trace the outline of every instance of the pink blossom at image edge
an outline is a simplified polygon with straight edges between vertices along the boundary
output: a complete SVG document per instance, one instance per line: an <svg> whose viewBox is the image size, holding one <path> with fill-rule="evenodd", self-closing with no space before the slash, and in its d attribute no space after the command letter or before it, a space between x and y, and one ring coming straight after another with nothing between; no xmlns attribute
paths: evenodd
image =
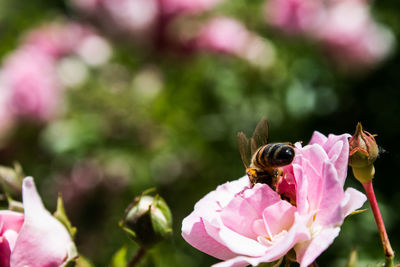
<svg viewBox="0 0 400 267"><path fill-rule="evenodd" d="M23 198L24 214L16 212L5 210L0 211L0 266L21 267L25 266L34 267L44 267L59 266L64 263L69 256L68 254L71 248L75 246L69 234L64 226L46 210L39 195L38 194L32 177L26 177L23 182Z"/></svg>

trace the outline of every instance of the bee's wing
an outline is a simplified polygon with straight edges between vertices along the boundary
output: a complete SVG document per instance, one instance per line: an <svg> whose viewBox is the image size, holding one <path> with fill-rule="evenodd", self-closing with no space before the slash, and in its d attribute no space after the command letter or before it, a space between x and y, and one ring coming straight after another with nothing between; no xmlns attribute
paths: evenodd
<svg viewBox="0 0 400 267"><path fill-rule="evenodd" d="M238 146L242 161L245 167L248 168L250 167L251 155L250 145L249 141L243 132L239 132L237 136L238 144Z"/></svg>
<svg viewBox="0 0 400 267"><path fill-rule="evenodd" d="M268 139L269 131L268 122L264 117L257 125L253 134L251 144L252 153L254 153L256 149L268 143Z"/></svg>

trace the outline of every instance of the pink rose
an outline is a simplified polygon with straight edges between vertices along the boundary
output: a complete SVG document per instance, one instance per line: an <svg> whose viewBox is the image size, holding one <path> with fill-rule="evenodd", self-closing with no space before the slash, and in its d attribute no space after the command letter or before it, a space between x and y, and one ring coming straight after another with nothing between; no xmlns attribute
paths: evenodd
<svg viewBox="0 0 400 267"><path fill-rule="evenodd" d="M275 59L275 51L273 46L256 33L249 30L239 21L233 18L227 17L214 17L205 23L201 28L195 37L194 44L196 49L201 50L229 54L234 55L245 60L254 65L263 67L267 67L271 65Z"/></svg>
<svg viewBox="0 0 400 267"><path fill-rule="evenodd" d="M57 267L63 264L69 257L69 251L73 251L75 246L68 232L64 226L46 210L36 189L33 178L28 177L24 179L22 188L23 192L23 196L24 214L6 210L0 211L0 266L9 267L21 267L25 266L34 267Z"/></svg>
<svg viewBox="0 0 400 267"><path fill-rule="evenodd" d="M26 117L42 121L46 121L50 119L55 115L60 103L61 87L57 79L55 60L51 57L32 47L23 47L10 55L6 60L1 71L2 79L2 86L8 94L8 98L5 102L8 106L11 113L22 117Z"/></svg>
<svg viewBox="0 0 400 267"><path fill-rule="evenodd" d="M299 0L272 0L266 1L265 8L265 16L268 23L284 31L289 34L303 34L308 33L314 29L321 21L324 11L322 2L318 0L311 0L307 1Z"/></svg>
<svg viewBox="0 0 400 267"><path fill-rule="evenodd" d="M382 61L392 50L394 43L394 37L390 30L374 21L371 15L367 2L350 1L337 2L327 10L324 22L320 24L316 33L316 37L335 60L343 66L360 68L373 66Z"/></svg>
<svg viewBox="0 0 400 267"><path fill-rule="evenodd" d="M339 233L341 224L346 216L363 205L366 199L365 195L354 189L350 188L344 191L343 187L347 172L347 166L349 147L347 139L349 135L331 136L327 137L317 132L315 132L308 146L301 147L300 142L296 144L296 155L292 164L284 168L284 177L277 186L277 191L290 200L284 200L266 184L257 184L251 189L247 176L235 181L219 186L216 190L209 193L196 204L193 212L182 221L182 235L185 240L197 249L224 261L214 266L244 266L251 265L255 266L263 262L271 262L285 256L287 252L293 248L296 252L298 261L301 267L305 267L312 263L333 241Z"/></svg>
<svg viewBox="0 0 400 267"><path fill-rule="evenodd" d="M24 38L22 46L37 49L37 51L49 57L56 59L69 55L75 52L77 48L87 37L94 35L93 30L89 27L76 23L70 22L65 24L53 23L45 24L28 32Z"/></svg>

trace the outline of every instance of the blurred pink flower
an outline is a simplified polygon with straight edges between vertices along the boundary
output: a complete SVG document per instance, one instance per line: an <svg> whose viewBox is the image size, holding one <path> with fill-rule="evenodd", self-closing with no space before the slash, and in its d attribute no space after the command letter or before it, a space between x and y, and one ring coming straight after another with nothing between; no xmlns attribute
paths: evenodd
<svg viewBox="0 0 400 267"><path fill-rule="evenodd" d="M197 46L202 49L212 50L218 52L228 53L233 54L241 54L245 49L251 35L244 25L238 21L234 19L223 17L215 18L203 25L197 38Z"/></svg>
<svg viewBox="0 0 400 267"><path fill-rule="evenodd" d="M107 33L112 36L120 37L140 43L146 43L154 34L160 14L160 5L159 0L70 0L73 6L86 15L98 25Z"/></svg>
<svg viewBox="0 0 400 267"><path fill-rule="evenodd" d="M5 103L8 107L11 113L15 115L45 121L53 117L58 107L60 98L61 90L59 82L57 81L55 60L51 57L31 47L24 47L11 54L6 60L1 71L1 79L3 90L7 91L9 100Z"/></svg>
<svg viewBox="0 0 400 267"><path fill-rule="evenodd" d="M89 65L98 65L104 63L110 55L110 50L106 41L99 36L95 34L91 28L75 23L67 23L65 24L53 23L35 29L27 33L20 47L5 58L0 74L0 86L1 90L0 101L0 118L2 118L2 126L7 126L12 125L14 120L18 118L26 118L33 120L44 122L54 118L60 110L64 88L60 80L60 76L64 74L58 70L60 60L73 54L78 56Z"/></svg>
<svg viewBox="0 0 400 267"><path fill-rule="evenodd" d="M224 0L160 0L162 11L163 13L170 14L188 13L191 14L203 12L211 9Z"/></svg>
<svg viewBox="0 0 400 267"><path fill-rule="evenodd" d="M25 37L23 41L23 45L27 47L32 47L36 49L42 53L50 57L58 58L73 53L80 44L85 38L94 34L90 28L77 23L72 23L65 23L67 24L56 23L46 24L29 32Z"/></svg>
<svg viewBox="0 0 400 267"><path fill-rule="evenodd" d="M393 48L394 40L393 34L386 28L376 23L371 16L368 5L364 2L347 0L342 2L335 3L326 13L325 22L319 25L318 31L316 37L333 57L336 60L343 66L352 67L367 67L372 66L378 63L388 55Z"/></svg>
<svg viewBox="0 0 400 267"><path fill-rule="evenodd" d="M311 0L307 1L299 0L270 0L266 2L265 9L265 14L267 19L270 24L290 34L304 34L311 31L320 23L323 9L322 5L322 1L318 0Z"/></svg>
<svg viewBox="0 0 400 267"><path fill-rule="evenodd" d="M216 17L205 23L201 28L195 39L195 47L201 50L231 54L243 59L247 60L251 63L261 66L268 66L275 60L275 51L272 45L270 44L255 33L250 31L242 24L237 20L227 17Z"/></svg>
<svg viewBox="0 0 400 267"><path fill-rule="evenodd" d="M32 177L26 177L23 182L23 196L24 214L10 211L0 211L0 266L7 267L21 267L25 266L34 267L42 267L61 266L69 257L69 252L75 246L69 234L63 224L53 217L45 208L38 194Z"/></svg>
<svg viewBox="0 0 400 267"><path fill-rule="evenodd" d="M219 186L216 190L209 193L196 204L193 212L182 221L182 236L190 244L200 250L224 261L214 266L244 266L251 265L255 266L263 262L269 262L282 258L292 247L296 251L297 259L301 267L305 267L312 263L333 241L339 233L341 224L346 216L363 205L366 199L365 195L352 188L342 191L347 172L347 165L349 149L347 135L334 136L330 134L328 138L316 131L308 146L303 147L297 142L296 147L296 155L293 163L284 169L284 177L277 186L277 191L282 195L289 198L292 204L280 198L279 194L264 184L257 184L251 188L247 177Z"/></svg>
<svg viewBox="0 0 400 267"><path fill-rule="evenodd" d="M112 1L108 0L104 0L100 2L110 19L107 23L111 21L114 27L114 31L122 30L130 32L130 33L145 34L149 31L152 31L154 27L160 12L159 7L159 0L114 0Z"/></svg>
<svg viewBox="0 0 400 267"><path fill-rule="evenodd" d="M394 37L390 30L378 24L371 15L369 2L360 0L343 0L345 1L331 0L326 1L318 0L305 1L297 0L270 0L266 2L265 9L266 19L270 24L287 33L301 35L305 36L313 40L319 45L325 48L329 55L343 67L358 67L352 70L364 69L375 65L384 59L392 50L394 42Z"/></svg>
<svg viewBox="0 0 400 267"><path fill-rule="evenodd" d="M174 24L179 17L195 15L207 11L211 9L224 0L70 0L73 5L91 19L95 21L106 32L112 36L147 45L158 48L168 46L168 40L170 36L171 24Z"/></svg>

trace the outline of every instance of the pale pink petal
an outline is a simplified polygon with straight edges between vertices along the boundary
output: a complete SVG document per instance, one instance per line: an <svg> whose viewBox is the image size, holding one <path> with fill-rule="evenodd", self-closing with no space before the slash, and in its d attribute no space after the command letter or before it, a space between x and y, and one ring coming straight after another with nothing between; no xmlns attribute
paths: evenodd
<svg viewBox="0 0 400 267"><path fill-rule="evenodd" d="M185 240L191 245L201 251L219 259L225 260L233 257L237 255L232 252L225 246L219 243L206 232L202 219L192 214L183 220L182 225L182 235Z"/></svg>
<svg viewBox="0 0 400 267"><path fill-rule="evenodd" d="M353 188L347 188L345 192L345 196L341 203L342 211L344 217L348 216L349 214L358 209L361 208L367 199L367 198L364 194L357 190Z"/></svg>
<svg viewBox="0 0 400 267"><path fill-rule="evenodd" d="M311 237L309 230L306 226L306 222L309 221L309 216L303 216L295 212L295 219L293 225L289 229L286 235L272 246L268 248L267 253L259 260L257 264L262 262L266 262L278 259L283 256L296 244L303 241L307 240Z"/></svg>
<svg viewBox="0 0 400 267"><path fill-rule="evenodd" d="M267 207L263 212L263 217L264 221L269 233L270 237L272 238L283 230L290 229L294 221L294 216L296 208L286 201L283 200Z"/></svg>
<svg viewBox="0 0 400 267"><path fill-rule="evenodd" d="M21 228L24 221L24 215L21 213L8 210L1 210L0 213L0 236L3 235L4 231L9 230L13 230L17 232L19 232Z"/></svg>
<svg viewBox="0 0 400 267"><path fill-rule="evenodd" d="M304 217L299 216L299 214L295 214L295 221L293 225L290 229L288 233L280 240L268 249L265 254L259 257L249 257L241 256L230 259L230 260L213 265L213 267L234 266L244 266L251 265L256 266L261 263L266 262L271 262L276 260L282 257L297 243L302 242L309 239L310 237L309 231L305 225L305 221L309 219Z"/></svg>
<svg viewBox="0 0 400 267"><path fill-rule="evenodd" d="M231 251L240 255L252 256L252 257L264 255L266 251L266 247L253 239L248 238L241 235L237 233L222 225L221 224L221 228L219 232L219 236L224 243L226 247L230 249Z"/></svg>
<svg viewBox="0 0 400 267"><path fill-rule="evenodd" d="M326 152L329 158L335 166L337 168L338 176L343 186L347 173L347 166L349 149L348 138L351 136L348 134L336 135L330 134L327 139L323 134L318 132L314 132L313 136L309 144L317 144L321 146Z"/></svg>
<svg viewBox="0 0 400 267"><path fill-rule="evenodd" d="M317 131L315 131L312 136L311 140L309 141L309 145L316 144L321 145L319 146L323 146L326 142L328 138L324 135L321 133Z"/></svg>
<svg viewBox="0 0 400 267"><path fill-rule="evenodd" d="M296 179L296 198L297 208L300 214L305 214L308 212L309 208L309 204L307 199L308 187L308 183L307 178L303 173L302 166L298 164L293 163L293 172ZM297 159L301 159L301 157L297 157ZM301 160L299 163L302 164Z"/></svg>
<svg viewBox="0 0 400 267"><path fill-rule="evenodd" d="M71 238L65 227L46 210L38 194L32 177L28 177L23 180L23 200L25 215L25 221L22 227L11 255L11 267L21 267L25 266L34 267L48 267L59 266L64 262L68 255L68 250L72 243Z"/></svg>
<svg viewBox="0 0 400 267"><path fill-rule="evenodd" d="M217 219L220 215L220 210L227 205L233 198L237 194L242 191L250 185L248 177L246 175L240 179L218 186L216 190L209 193L196 203L194 211L182 221L182 236L187 242L201 251L220 259L225 259L233 257L234 255L226 246L222 245L223 241L219 237L219 222Z"/></svg>
<svg viewBox="0 0 400 267"><path fill-rule="evenodd" d="M223 224L232 230L246 237L254 239L258 236L253 232L253 224L255 220L260 219L264 211L268 206L283 202L280 198L278 194L265 184L257 184L251 189L243 191L243 196L237 195L223 210L220 215ZM288 202L284 201L289 207L293 207Z"/></svg>
<svg viewBox="0 0 400 267"><path fill-rule="evenodd" d="M225 207L232 199L234 195L250 187L250 184L248 176L245 176L237 180L228 182L224 184L218 186L217 189L209 193L196 203L194 208L197 209L200 207L205 207L209 208L208 204L215 203L212 205L217 205L220 207Z"/></svg>
<svg viewBox="0 0 400 267"><path fill-rule="evenodd" d="M323 196L323 189L324 179L322 176L322 167L321 170L317 170L312 166L314 162L310 162L306 157L303 161L303 167L302 169L305 174L304 176L306 177L307 181L307 199L310 211L317 210L319 207L319 205Z"/></svg>
<svg viewBox="0 0 400 267"><path fill-rule="evenodd" d="M222 211L220 215L222 222L225 226L238 233L246 237L254 239L256 238L256 234L253 231L253 222L260 218L260 214L255 211L249 202L242 198L238 196L233 199Z"/></svg>
<svg viewBox="0 0 400 267"><path fill-rule="evenodd" d="M305 158L310 162L312 164L306 167L311 167L315 170L313 170L317 175L321 176L322 168L324 162L328 160L329 160L328 156L326 152L320 145L315 144L313 145L308 145L301 149L300 152L301 153L303 158ZM306 172L308 172L307 169Z"/></svg>
<svg viewBox="0 0 400 267"><path fill-rule="evenodd" d="M316 218L316 222L321 225L326 226L334 226L341 225L344 218L342 214L340 204L344 196L343 188L338 180L337 173L335 167L330 162L325 162L324 166L323 175L325 177L323 191L323 195Z"/></svg>
<svg viewBox="0 0 400 267"><path fill-rule="evenodd" d="M331 245L333 241L338 235L340 231L339 226L334 228L325 228L310 240L306 242L300 243L294 247L296 252L297 261L300 263L300 267L306 267L310 265L319 255Z"/></svg>
<svg viewBox="0 0 400 267"><path fill-rule="evenodd" d="M258 183L251 189L243 191L243 195L249 204L253 209L255 213L261 215L264 209L270 205L274 204L277 202L281 201L281 200L278 194L267 185L265 184Z"/></svg>

